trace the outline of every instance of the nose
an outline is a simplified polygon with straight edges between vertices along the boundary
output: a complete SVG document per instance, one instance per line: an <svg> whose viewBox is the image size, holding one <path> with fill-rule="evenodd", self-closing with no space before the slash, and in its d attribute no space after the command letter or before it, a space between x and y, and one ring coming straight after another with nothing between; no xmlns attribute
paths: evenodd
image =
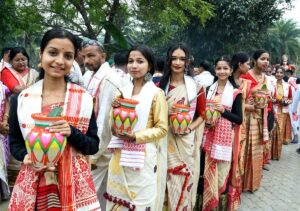
<svg viewBox="0 0 300 211"><path fill-rule="evenodd" d="M135 60L132 64L132 67L135 68L139 65L138 64Z"/></svg>
<svg viewBox="0 0 300 211"><path fill-rule="evenodd" d="M82 57L82 58L84 65L86 65L90 62L89 61L88 57Z"/></svg>
<svg viewBox="0 0 300 211"><path fill-rule="evenodd" d="M64 58L62 54L61 54L57 56L56 61L57 64L62 65L64 62Z"/></svg>

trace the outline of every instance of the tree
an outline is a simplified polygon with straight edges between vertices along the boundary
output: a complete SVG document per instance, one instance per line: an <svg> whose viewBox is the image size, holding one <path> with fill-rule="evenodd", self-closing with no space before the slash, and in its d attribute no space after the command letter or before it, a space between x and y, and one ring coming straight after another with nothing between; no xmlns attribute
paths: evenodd
<svg viewBox="0 0 300 211"><path fill-rule="evenodd" d="M163 42L176 32L179 28L188 24L190 15L193 15L198 18L198 22L202 24L213 15L213 9L211 5L205 1L201 0L183 0L173 1L169 0L165 1L153 0L145 0L126 1L114 0L25 0L19 0L17 5L19 16L25 16L30 15L35 17L35 22L42 27L42 29L58 26L66 28L78 35L92 39L101 39L106 47L114 49L125 49L136 42L149 43L154 40L157 42Z"/></svg>
<svg viewBox="0 0 300 211"><path fill-rule="evenodd" d="M294 62L298 62L300 58L299 59L300 51L300 29L296 22L290 19L288 20L280 20L274 23L268 30L267 36L265 42L265 48L268 49L271 55L272 59L272 61L279 63L281 58L281 55L285 54L289 55L290 60Z"/></svg>
<svg viewBox="0 0 300 211"><path fill-rule="evenodd" d="M174 38L171 42L184 41L190 46L192 46L192 51L196 60L197 61L205 59L212 60L221 55L229 55L241 50L250 52L262 46L268 27L272 25L272 23L280 18L284 10L288 9L291 5L291 0L263 0L265 1L257 0L240 1L228 0L208 0L207 2L214 5L215 16L206 22L205 25L199 25L196 17L192 17L190 22L186 27L181 29L178 37ZM280 4L282 8L278 8Z"/></svg>

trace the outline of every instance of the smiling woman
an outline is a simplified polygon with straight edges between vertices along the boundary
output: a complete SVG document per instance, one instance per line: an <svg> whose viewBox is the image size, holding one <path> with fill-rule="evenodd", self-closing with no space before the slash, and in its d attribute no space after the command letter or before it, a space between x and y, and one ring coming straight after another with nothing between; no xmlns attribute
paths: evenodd
<svg viewBox="0 0 300 211"><path fill-rule="evenodd" d="M29 59L29 57L25 49L20 47L14 47L10 52L9 56L10 62L12 66L10 67L6 67L2 70L1 74L1 78L3 82L10 90L11 91L15 93L18 93L35 82L38 76L38 72L35 70L28 67Z"/></svg>
<svg viewBox="0 0 300 211"><path fill-rule="evenodd" d="M9 136L11 153L16 159L23 162L12 195L9 207L9 210L17 210L24 205L26 210L47 210L51 209L68 210L82 209L83 210L100 210L100 205L97 198L87 159L85 155L90 155L94 154L98 151L99 141L97 134L97 129L95 116L93 110L93 103L92 98L84 89L77 85L66 81L65 77L70 71L77 51L76 38L73 34L63 29L53 29L46 32L42 40L40 50L41 74L39 81L12 98L11 106L9 128L10 126ZM37 113L49 114L52 109L57 107L61 107L63 119L55 122L44 130L55 134L59 133L67 138L67 143L64 151L56 166L49 167L45 166L41 168L34 167L33 162L26 150L24 141L31 130L35 125L34 121L31 117L32 114Z"/></svg>

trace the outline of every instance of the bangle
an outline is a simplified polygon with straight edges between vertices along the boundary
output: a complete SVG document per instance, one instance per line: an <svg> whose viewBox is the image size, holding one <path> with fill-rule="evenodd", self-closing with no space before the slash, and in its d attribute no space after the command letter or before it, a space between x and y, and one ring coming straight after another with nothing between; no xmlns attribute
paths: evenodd
<svg viewBox="0 0 300 211"><path fill-rule="evenodd" d="M189 131L190 134L192 131L192 129L190 128L187 128Z"/></svg>

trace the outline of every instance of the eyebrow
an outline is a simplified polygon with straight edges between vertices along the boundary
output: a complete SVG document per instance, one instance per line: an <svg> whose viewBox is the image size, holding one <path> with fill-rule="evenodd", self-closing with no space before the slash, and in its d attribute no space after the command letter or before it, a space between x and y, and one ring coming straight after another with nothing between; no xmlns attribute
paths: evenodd
<svg viewBox="0 0 300 211"><path fill-rule="evenodd" d="M48 48L56 50L60 50L56 47L50 46ZM66 53L70 53L75 54L73 51L66 51Z"/></svg>

